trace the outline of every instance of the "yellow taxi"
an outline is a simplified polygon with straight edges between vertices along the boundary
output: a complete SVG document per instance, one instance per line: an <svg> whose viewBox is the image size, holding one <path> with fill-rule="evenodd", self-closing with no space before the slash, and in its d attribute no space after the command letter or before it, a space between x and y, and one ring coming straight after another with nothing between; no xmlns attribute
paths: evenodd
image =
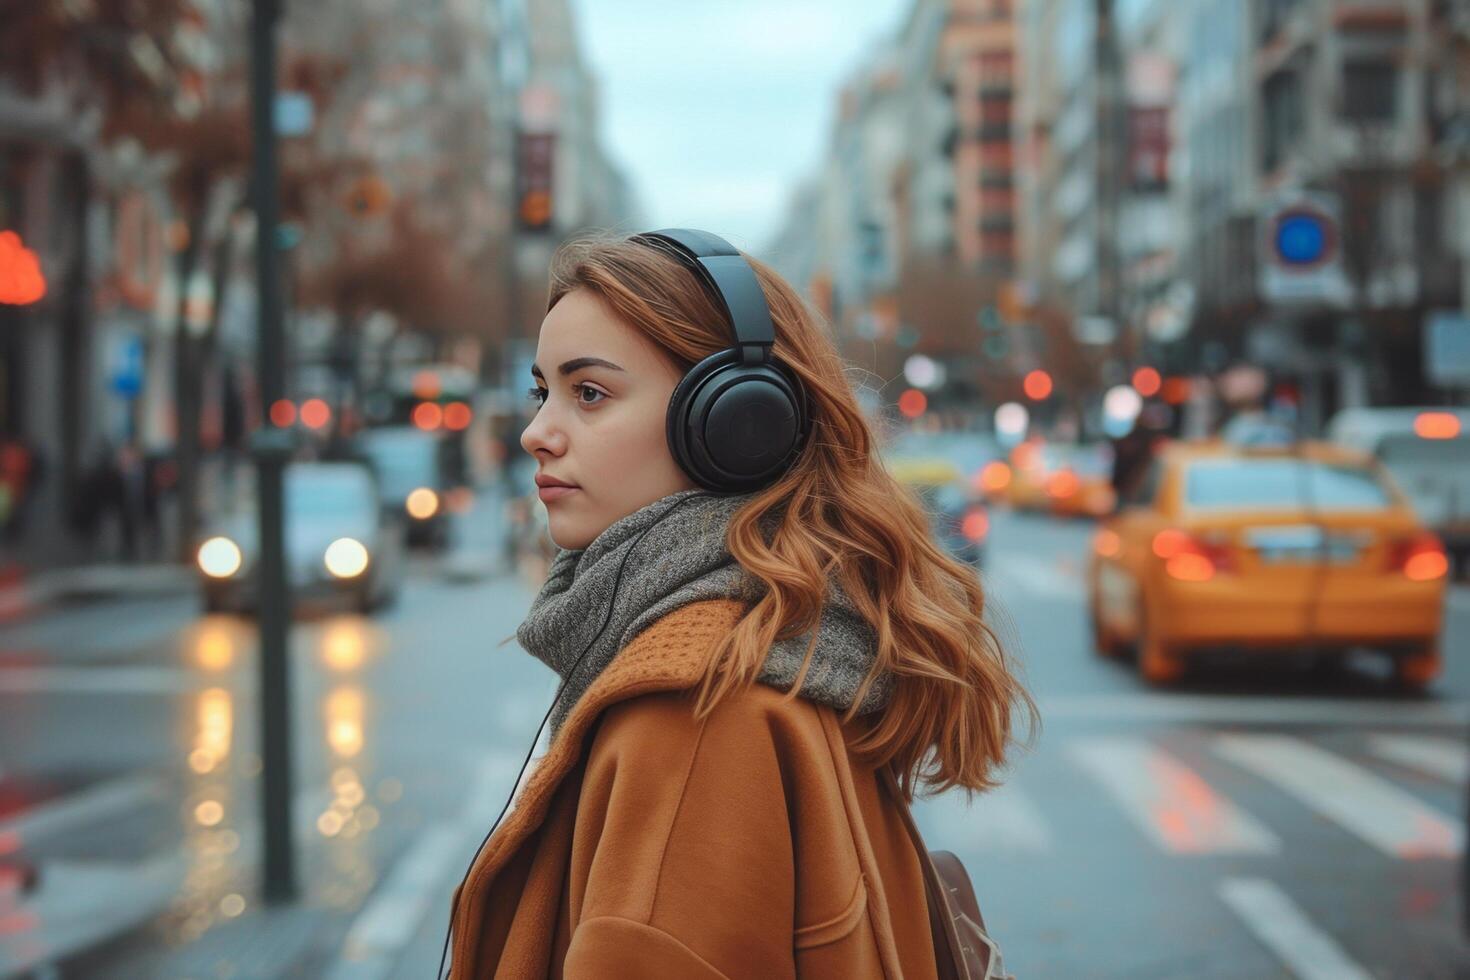
<svg viewBox="0 0 1470 980"><path fill-rule="evenodd" d="M932 532L936 541L960 561L977 566L982 565L990 526L989 514L982 502L977 499L961 470L947 459L891 453L885 457L885 464L895 480L916 494L930 515Z"/></svg>
<svg viewBox="0 0 1470 980"><path fill-rule="evenodd" d="M1044 473L1043 484L1052 514L1071 517L1101 517L1113 511L1116 502L1112 482L1112 449L1105 444L1064 446L1053 444L1042 450Z"/></svg>
<svg viewBox="0 0 1470 980"><path fill-rule="evenodd" d="M1095 534L1086 577L1095 647L1102 655L1120 657L1134 650L1140 672L1149 683L1164 685L1179 679L1192 654L1208 650L1303 651L1331 655L1356 647L1371 647L1391 657L1395 682L1409 690L1426 688L1441 671L1440 637L1448 563L1441 541L1418 520L1404 494L1380 464L1366 454L1324 442L1255 447L1214 441L1166 445Z"/></svg>
<svg viewBox="0 0 1470 980"><path fill-rule="evenodd" d="M1011 449L1007 466L1007 477L1002 486L1003 497L1015 510L1048 510L1050 505L1046 489L1046 443L1040 439L1032 438L1019 443ZM986 479L982 470L982 483Z"/></svg>

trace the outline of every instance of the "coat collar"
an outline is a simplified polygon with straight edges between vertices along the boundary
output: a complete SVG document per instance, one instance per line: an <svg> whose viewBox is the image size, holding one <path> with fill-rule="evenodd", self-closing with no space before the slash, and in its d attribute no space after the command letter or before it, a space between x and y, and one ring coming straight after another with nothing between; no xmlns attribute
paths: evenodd
<svg viewBox="0 0 1470 980"><path fill-rule="evenodd" d="M488 884L544 819L559 783L580 760L585 738L603 712L613 704L649 693L692 688L703 676L707 661L717 643L734 628L748 607L733 598L695 602L670 612L632 640L597 678L574 707L548 749L527 780L504 823L495 830L455 893L455 933L461 935L466 924L477 921Z"/></svg>

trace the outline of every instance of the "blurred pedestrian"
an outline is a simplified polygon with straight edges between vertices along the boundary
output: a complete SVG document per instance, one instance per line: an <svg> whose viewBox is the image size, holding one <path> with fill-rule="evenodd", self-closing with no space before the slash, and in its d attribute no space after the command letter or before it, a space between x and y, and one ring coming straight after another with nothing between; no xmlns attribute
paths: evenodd
<svg viewBox="0 0 1470 980"><path fill-rule="evenodd" d="M1117 500L1121 502L1128 498L1137 481L1141 479L1153 456L1153 444L1157 434L1147 430L1141 420L1136 420L1129 432L1122 437L1111 440L1113 451L1111 485Z"/></svg>
<svg viewBox="0 0 1470 980"><path fill-rule="evenodd" d="M116 526L116 550L114 557L124 561L136 561L144 557L144 534L156 534L156 503L149 472L142 454L131 442L118 445L104 444L92 468L84 478L72 510L72 524L84 537L95 537L105 522Z"/></svg>
<svg viewBox="0 0 1470 980"><path fill-rule="evenodd" d="M39 462L36 454L27 440L19 434L0 435L0 535L9 545L17 542L23 529L25 516L33 496L33 489L40 476Z"/></svg>
<svg viewBox="0 0 1470 980"><path fill-rule="evenodd" d="M519 441L532 458L556 553L546 581L514 638L564 679L551 710L551 743L508 818L492 832L454 897L452 976L841 976L935 976L951 947L934 942L929 909L948 898L909 822L907 804L916 788L985 790L1005 760L1015 708L1036 708L982 617L982 583L932 541L927 515L871 454L874 439L831 340L792 285L708 233L681 231L628 238L592 237L564 245L552 261L549 309L539 331L533 393L541 405ZM721 256L704 267L687 248ZM742 358L731 343L735 328L748 343Z"/></svg>

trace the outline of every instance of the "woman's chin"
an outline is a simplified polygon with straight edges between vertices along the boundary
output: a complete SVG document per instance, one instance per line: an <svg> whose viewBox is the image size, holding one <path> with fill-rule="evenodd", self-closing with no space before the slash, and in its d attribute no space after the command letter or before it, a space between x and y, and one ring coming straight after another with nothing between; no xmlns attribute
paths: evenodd
<svg viewBox="0 0 1470 980"><path fill-rule="evenodd" d="M548 534L554 544L559 548L565 550L583 550L596 536L586 534L583 528L572 526L572 522L558 521L554 519L548 520Z"/></svg>

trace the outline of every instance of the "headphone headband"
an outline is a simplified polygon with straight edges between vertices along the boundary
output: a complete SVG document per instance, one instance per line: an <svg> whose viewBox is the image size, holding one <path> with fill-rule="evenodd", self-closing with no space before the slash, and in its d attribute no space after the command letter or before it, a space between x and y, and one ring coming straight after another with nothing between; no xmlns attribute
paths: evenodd
<svg viewBox="0 0 1470 980"><path fill-rule="evenodd" d="M749 261L724 239L705 230L669 228L630 236L630 240L665 253L690 270L730 322L734 343L691 366L673 389L666 414L666 439L675 461L700 487L719 492L740 492L768 485L783 473L803 444L808 427L805 391L798 377L772 355L776 333L763 291Z"/></svg>
<svg viewBox="0 0 1470 980"><path fill-rule="evenodd" d="M743 364L751 365L766 362L775 339L775 331L763 292L752 268L738 250L721 237L701 230L681 228L667 228L632 236L631 240L647 245L670 255L695 274L711 298L724 310L732 325L735 348L739 350Z"/></svg>

